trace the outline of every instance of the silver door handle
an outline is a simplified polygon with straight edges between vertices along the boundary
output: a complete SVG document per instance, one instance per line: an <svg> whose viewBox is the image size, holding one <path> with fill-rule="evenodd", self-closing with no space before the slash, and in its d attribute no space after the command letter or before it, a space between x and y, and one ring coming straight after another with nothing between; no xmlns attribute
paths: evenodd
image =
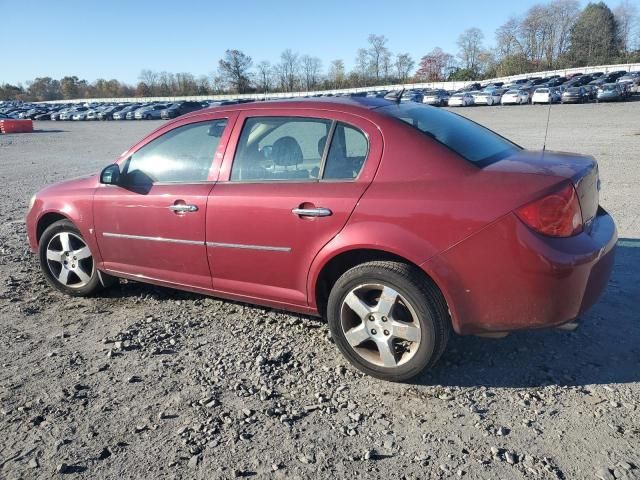
<svg viewBox="0 0 640 480"><path fill-rule="evenodd" d="M188 204L173 204L175 205L171 205L167 208L175 212L181 213L190 212L194 212L198 211L198 207L196 205Z"/></svg>
<svg viewBox="0 0 640 480"><path fill-rule="evenodd" d="M332 215L332 211L327 208L292 208L292 213L299 216L316 217L323 217Z"/></svg>

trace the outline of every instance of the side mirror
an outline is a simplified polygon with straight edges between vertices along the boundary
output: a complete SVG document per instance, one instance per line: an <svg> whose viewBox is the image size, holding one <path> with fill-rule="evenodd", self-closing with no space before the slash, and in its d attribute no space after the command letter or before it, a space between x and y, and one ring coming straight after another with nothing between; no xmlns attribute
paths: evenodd
<svg viewBox="0 0 640 480"><path fill-rule="evenodd" d="M108 166L103 169L100 175L100 183L105 184L117 185L119 181L120 177L120 168L118 164L113 164Z"/></svg>

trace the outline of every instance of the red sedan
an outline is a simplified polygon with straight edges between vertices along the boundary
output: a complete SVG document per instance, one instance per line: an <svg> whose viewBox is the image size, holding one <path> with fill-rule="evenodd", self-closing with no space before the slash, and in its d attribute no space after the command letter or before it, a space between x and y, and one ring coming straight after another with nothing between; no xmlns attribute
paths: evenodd
<svg viewBox="0 0 640 480"><path fill-rule="evenodd" d="M557 326L575 320L598 299L610 277L617 234L613 220L599 205L598 167L592 158L567 153L529 152L487 129L453 113L414 103L398 103L382 99L355 98L254 103L214 108L190 114L168 122L128 150L99 174L51 185L33 197L27 217L30 247L38 253L45 277L52 286L70 295L88 295L119 277L326 317L337 346L352 364L368 374L388 380L408 379L439 359L452 329L459 334L495 334L519 329Z"/></svg>

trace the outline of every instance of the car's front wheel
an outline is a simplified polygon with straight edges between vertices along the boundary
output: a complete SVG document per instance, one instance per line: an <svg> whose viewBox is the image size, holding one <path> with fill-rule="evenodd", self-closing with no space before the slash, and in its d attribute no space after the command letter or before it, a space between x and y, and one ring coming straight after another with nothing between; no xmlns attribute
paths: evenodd
<svg viewBox="0 0 640 480"><path fill-rule="evenodd" d="M85 296L90 294L100 287L100 281L91 250L74 224L67 220L60 220L49 226L42 234L39 244L39 254L40 264L46 279L49 284L63 293L74 296Z"/></svg>
<svg viewBox="0 0 640 480"><path fill-rule="evenodd" d="M338 348L355 367L367 374L384 380L403 381L415 376L425 368L434 364L443 352L449 337L450 323L447 305L441 293L432 281L416 268L399 262L373 261L356 266L344 273L336 282L331 291L327 307L327 314L329 326Z"/></svg>

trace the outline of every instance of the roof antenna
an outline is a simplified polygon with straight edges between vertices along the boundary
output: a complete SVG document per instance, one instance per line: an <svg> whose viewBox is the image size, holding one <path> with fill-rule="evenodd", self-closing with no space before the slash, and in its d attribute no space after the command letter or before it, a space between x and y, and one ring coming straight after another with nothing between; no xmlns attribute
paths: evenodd
<svg viewBox="0 0 640 480"><path fill-rule="evenodd" d="M549 124L551 108L552 100L552 91L550 87L549 90L548 97L549 101L549 105L547 114L547 118L543 145L542 152L542 157L544 157L544 154L546 150L546 145L548 133Z"/></svg>
<svg viewBox="0 0 640 480"><path fill-rule="evenodd" d="M404 87L399 90L390 92L383 97L388 100L393 101L398 104L402 101L401 100L402 96L405 91Z"/></svg>

